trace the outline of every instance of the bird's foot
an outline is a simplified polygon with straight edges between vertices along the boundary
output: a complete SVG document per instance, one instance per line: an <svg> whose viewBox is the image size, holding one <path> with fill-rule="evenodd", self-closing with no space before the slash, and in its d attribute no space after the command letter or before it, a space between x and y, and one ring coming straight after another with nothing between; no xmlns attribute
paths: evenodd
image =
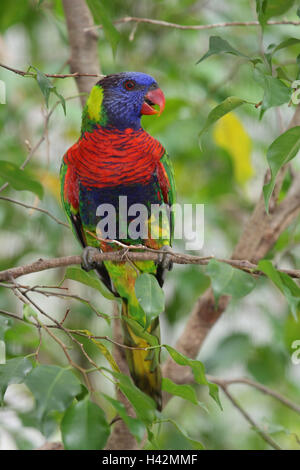
<svg viewBox="0 0 300 470"><path fill-rule="evenodd" d="M162 270L166 270L170 271L171 270L173 266L173 262L171 258L172 252L171 246L165 245L161 248L160 247L160 251L163 251L163 253L159 253L158 259L156 263Z"/></svg>
<svg viewBox="0 0 300 470"><path fill-rule="evenodd" d="M90 246L86 246L88 247L85 247L82 253L82 260L81 265L82 269L88 272L95 269L100 268L102 264L102 262L98 262L93 259L95 255L100 253L100 251L96 248Z"/></svg>

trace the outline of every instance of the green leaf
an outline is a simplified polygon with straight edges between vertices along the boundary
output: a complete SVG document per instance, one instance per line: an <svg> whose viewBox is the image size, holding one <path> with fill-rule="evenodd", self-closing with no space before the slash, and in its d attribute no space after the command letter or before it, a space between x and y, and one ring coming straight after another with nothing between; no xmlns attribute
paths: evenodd
<svg viewBox="0 0 300 470"><path fill-rule="evenodd" d="M193 448L193 449L198 450L204 450L204 447L202 443L196 440L189 437L186 432L182 430L182 429L174 420L170 419L169 422L173 424L180 433L181 434L184 436Z"/></svg>
<svg viewBox="0 0 300 470"><path fill-rule="evenodd" d="M155 347L156 348L152 350L153 356L153 362L154 366L159 364L160 349L159 345L159 341L158 338L147 331L136 321L127 317L123 316L122 320L126 322L135 335L137 335L139 338L143 338L151 347Z"/></svg>
<svg viewBox="0 0 300 470"><path fill-rule="evenodd" d="M198 64L204 60L212 55L223 53L229 53L234 55L243 57L249 59L249 57L231 46L227 41L218 36L211 36L209 39L209 50L197 61L197 65Z"/></svg>
<svg viewBox="0 0 300 470"><path fill-rule="evenodd" d="M143 392L133 384L129 377L124 374L112 371L109 372L118 379L118 386L122 392L127 398L132 405L136 412L137 417L147 426L152 424L156 418L156 413L157 413L155 401L149 396Z"/></svg>
<svg viewBox="0 0 300 470"><path fill-rule="evenodd" d="M0 364L0 402L2 402L4 395L8 385L13 384L19 384L24 382L25 378L29 373L32 369L32 364L28 358L24 357L19 357L8 360L5 364Z"/></svg>
<svg viewBox="0 0 300 470"><path fill-rule="evenodd" d="M110 364L113 369L117 372L121 372L117 364L112 355L105 345L99 341L92 337L93 335L89 330L85 329L83 330L79 330L89 336L91 340L96 346L99 350L104 356Z"/></svg>
<svg viewBox="0 0 300 470"><path fill-rule="evenodd" d="M65 449L70 450L99 450L103 449L110 433L110 427L106 420L105 415L102 409L86 397L84 400L70 406L65 413L61 425L62 439Z"/></svg>
<svg viewBox="0 0 300 470"><path fill-rule="evenodd" d="M34 66L30 66L30 68L34 69L36 72L36 79L40 88L45 99L46 105L48 108L50 92L54 89L54 86L49 78L42 72L35 67Z"/></svg>
<svg viewBox="0 0 300 470"><path fill-rule="evenodd" d="M63 109L64 113L65 116L66 114L66 103L64 98L61 94L57 92L56 87L53 90L53 91L57 97L58 97Z"/></svg>
<svg viewBox="0 0 300 470"><path fill-rule="evenodd" d="M96 24L102 24L103 29L105 36L107 40L110 44L112 49L113 55L115 56L118 44L120 40L120 35L118 31L113 24L108 13L101 0L87 0L87 3L91 11L94 18Z"/></svg>
<svg viewBox="0 0 300 470"><path fill-rule="evenodd" d="M267 20L266 15L266 9L268 0L256 0L256 10L259 22L262 28L265 26Z"/></svg>
<svg viewBox="0 0 300 470"><path fill-rule="evenodd" d="M138 442L141 442L144 437L146 430L144 423L140 420L132 417L128 415L125 407L122 403L103 393L102 394L106 400L110 402L127 426L132 435L136 438Z"/></svg>
<svg viewBox="0 0 300 470"><path fill-rule="evenodd" d="M5 316L0 315L0 340L4 340L5 335L6 331L7 331L11 328L12 324L12 320L9 318L3 317Z"/></svg>
<svg viewBox="0 0 300 470"><path fill-rule="evenodd" d="M163 378L162 381L162 390L163 390L172 395L181 397L182 398L196 405L198 405L199 404L195 390L191 385L186 384L182 384L178 385L168 378Z"/></svg>
<svg viewBox="0 0 300 470"><path fill-rule="evenodd" d="M244 100L234 96L230 96L232 97L227 97L224 101L215 107L209 114L204 125L199 134L199 137L213 124L225 115L233 110L238 107L245 103L247 103L248 102Z"/></svg>
<svg viewBox="0 0 300 470"><path fill-rule="evenodd" d="M41 420L54 410L60 411L64 411L71 403L74 397L81 392L80 382L74 374L68 369L50 365L43 365L35 368L27 377L25 382L35 397L37 405L37 414L39 419Z"/></svg>
<svg viewBox="0 0 300 470"><path fill-rule="evenodd" d="M192 447L194 449L199 450L203 450L204 448L203 444L200 442L189 437L176 422L172 419L168 418L160 421L158 421L158 423L162 422L163 423L167 422L173 425L177 430L189 443Z"/></svg>
<svg viewBox="0 0 300 470"><path fill-rule="evenodd" d="M267 51L265 54L265 56L268 62L270 67L270 71L272 72L272 63L273 55L278 51L282 49L299 43L300 39L291 37L286 39L277 45L273 44L268 45Z"/></svg>
<svg viewBox="0 0 300 470"><path fill-rule="evenodd" d="M272 107L279 106L289 102L291 98L292 89L284 84L280 79L264 73L261 70L257 73L262 75L262 80L256 80L263 86L264 90L264 94L261 107L261 111L260 118L266 110ZM253 73L257 77L256 72ZM255 70L258 71L257 67Z"/></svg>
<svg viewBox="0 0 300 470"><path fill-rule="evenodd" d="M287 163L294 158L297 154L300 148L300 126L296 126L288 130L275 139L268 149L267 154L267 158L268 162L271 172L271 177L270 182L264 185L263 190L266 211L268 214L269 208L269 201L273 191L275 184L277 175L280 169L283 165Z"/></svg>
<svg viewBox="0 0 300 470"><path fill-rule="evenodd" d="M76 281L93 288L97 290L106 298L110 300L115 300L115 296L105 287L103 283L92 274L86 272L80 268L74 267L68 267L65 273L64 279L70 279Z"/></svg>
<svg viewBox="0 0 300 470"><path fill-rule="evenodd" d="M136 335L146 340L150 345L151 346L158 346L159 344L158 338L147 331L136 321L127 317L123 317L122 320L126 322L130 327ZM159 350L159 348L156 349Z"/></svg>
<svg viewBox="0 0 300 470"><path fill-rule="evenodd" d="M212 288L217 306L220 295L230 295L235 298L240 298L250 293L255 286L255 279L249 274L241 270L234 268L228 264L212 259L209 262L206 268L206 274L210 276L212 284Z"/></svg>
<svg viewBox="0 0 300 470"><path fill-rule="evenodd" d="M258 269L265 273L272 281L283 294L286 298L289 305L292 313L295 319L297 319L297 312L299 307L300 297L300 290L299 286L295 283L291 277L284 273L277 271L269 260L261 260L258 264Z"/></svg>
<svg viewBox="0 0 300 470"><path fill-rule="evenodd" d="M153 319L163 312L165 307L164 302L164 292L158 283L157 279L152 275L148 273L144 273L139 275L135 282L135 293L140 305L144 311L146 315L146 325L149 325Z"/></svg>
<svg viewBox="0 0 300 470"><path fill-rule="evenodd" d="M36 74L36 79L40 89L45 99L46 104L47 108L49 104L49 99L50 93L53 93L58 97L61 104L63 108L64 113L66 116L66 105L64 97L60 94L58 93L56 88L51 81L45 74L35 67L30 65L29 70L31 69L35 70Z"/></svg>
<svg viewBox="0 0 300 470"><path fill-rule="evenodd" d="M281 42L273 49L272 54L272 55L279 50L293 45L298 44L300 43L300 39L299 38L289 37Z"/></svg>
<svg viewBox="0 0 300 470"><path fill-rule="evenodd" d="M213 398L222 411L222 406L219 398L218 389L217 385L209 382L206 378L205 373L205 369L203 363L197 360L191 359L176 350L168 345L163 345L167 350L174 361L178 364L184 366L189 366L193 373L195 381L199 384L208 386L210 396Z"/></svg>
<svg viewBox="0 0 300 470"><path fill-rule="evenodd" d="M29 304L23 304L23 319L29 323L32 323L30 318L33 317L33 318L37 318L38 316L37 314Z"/></svg>
<svg viewBox="0 0 300 470"><path fill-rule="evenodd" d="M294 3L294 0L256 0L256 9L259 21L263 29L268 20L274 16L278 16L282 15L291 8Z"/></svg>
<svg viewBox="0 0 300 470"><path fill-rule="evenodd" d="M25 190L35 193L41 200L43 197L43 189L42 185L31 177L29 173L25 170L20 170L18 166L13 163L8 161L0 160L0 177L6 181L16 190Z"/></svg>

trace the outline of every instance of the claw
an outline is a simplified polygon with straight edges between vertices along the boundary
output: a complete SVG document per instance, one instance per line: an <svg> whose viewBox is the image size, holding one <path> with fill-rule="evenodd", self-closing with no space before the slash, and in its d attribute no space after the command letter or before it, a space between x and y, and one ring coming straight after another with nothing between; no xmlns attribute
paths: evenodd
<svg viewBox="0 0 300 470"><path fill-rule="evenodd" d="M92 260L95 254L99 254L99 250L96 248L90 246L86 246L88 247L85 247L82 253L82 261L81 265L82 269L88 272L92 270L100 267L102 263L100 262L101 263Z"/></svg>
<svg viewBox="0 0 300 470"><path fill-rule="evenodd" d="M170 246L166 245L164 245L160 250L160 251L164 251L164 253L159 253L158 259L156 263L162 270L166 270L170 271L172 269L173 265L173 263L171 259L172 250Z"/></svg>

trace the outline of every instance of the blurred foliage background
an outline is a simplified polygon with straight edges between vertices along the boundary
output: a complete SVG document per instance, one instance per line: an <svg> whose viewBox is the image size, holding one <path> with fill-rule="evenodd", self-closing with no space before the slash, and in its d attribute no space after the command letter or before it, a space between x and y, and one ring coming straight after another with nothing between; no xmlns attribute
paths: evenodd
<svg viewBox="0 0 300 470"><path fill-rule="evenodd" d="M210 110L231 94L258 104L262 100L263 90L253 78L253 65L242 58L228 54L211 57L195 65L208 48L209 35L219 35L240 51L252 57L257 56L270 44L277 44L288 37L300 37L298 27L286 25L266 26L263 41L258 27L221 28L210 31L185 31L144 24L127 23L116 26L121 36L115 58L103 32L99 32L99 56L103 74L135 70L154 75L167 98L165 111L160 118L143 118L144 127L167 148L174 164L179 202L205 203L205 244L199 254L229 257L247 219L259 196L267 166L265 154L268 147L287 125L294 111L294 106L268 109L260 121L256 106L243 106L220 121L203 137L201 151L197 137ZM248 376L299 402L300 365L293 365L291 343L300 337L300 324L291 316L285 298L265 279L259 279L255 290L244 299L233 301L209 335L199 357L204 363L209 374L222 378ZM0 157L20 166L43 134L45 139L34 154L27 169L42 183L45 193L42 202L29 191L18 192L9 187L0 194L45 209L65 221L60 202L58 174L62 155L79 137L81 111L79 99L66 100L66 117L61 106L57 105L45 129L45 117L58 98L51 94L48 111L36 81L0 68L0 79L6 83L6 105L0 105ZM24 71L31 65L46 73L68 73L69 45L61 0L15 2L2 0L0 20L0 62ZM23 264L44 257L55 257L81 252L71 232L42 213L0 199L0 270ZM198 387L197 392L200 401L206 404L208 412L179 398L170 401L164 413L173 418L194 438L200 440L208 449L264 449L268 447L221 392L223 412L207 397L207 393ZM220 22L256 20L255 2L244 0L232 2L185 0L114 0L102 0L112 20L131 15L158 19L183 24L207 24ZM55 419L46 431L40 429L33 412L34 399L25 385L11 385L5 396L5 405L0 411L0 448L31 449L43 444L45 439L56 440L58 435ZM162 320L163 343L175 344L196 299L210 285L204 268L176 265L168 276L166 284L167 308ZM232 393L257 422L284 448L299 449L300 429L299 417L275 400L247 386L232 385ZM103 320L96 317L89 307L77 302L33 294L32 298L60 321L68 308L72 309L65 324L73 328L85 328L99 335L112 335L111 327ZM32 326L0 316L0 324L8 358L35 352L39 341L38 334ZM268 257L283 267L299 266L299 227L297 219L280 237ZM112 313L112 303L93 290L71 280L64 283L72 292L90 299L101 312ZM189 443L170 425L166 424L158 431L158 440L163 449L189 449ZM43 364L67 365L65 357L50 337L44 336L39 356ZM299 52L299 44L278 52L275 62L292 79L297 78L296 56ZM57 285L65 273L62 269L38 273L22 278L22 284ZM10 289L0 289L1 308L22 315L22 306ZM57 89L66 99L78 94L74 79L54 80ZM290 2L291 8L275 19L298 20L296 3ZM106 362L94 346L87 344L87 349L99 364ZM97 388L112 393L110 384L93 376ZM114 417L113 411L103 399L99 399L108 416ZM176 241L175 249L184 251L184 243ZM83 361L78 352L73 351L78 361ZM295 160L293 166L299 169L299 162Z"/></svg>

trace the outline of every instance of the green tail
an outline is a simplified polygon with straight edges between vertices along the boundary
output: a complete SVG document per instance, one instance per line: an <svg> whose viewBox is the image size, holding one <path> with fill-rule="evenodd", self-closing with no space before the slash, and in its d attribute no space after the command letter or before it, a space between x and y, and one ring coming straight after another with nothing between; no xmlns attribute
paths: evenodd
<svg viewBox="0 0 300 470"><path fill-rule="evenodd" d="M150 350L146 351L137 349L134 350L126 349L126 356L130 372L135 385L145 393L155 400L159 412L162 408L162 399L161 384L162 382L161 371L159 363L159 354L158 350ZM123 320L124 342L127 346L139 348L146 348L152 346L145 337L142 337L135 333L132 328L125 320ZM150 325L147 330L147 333L149 333L157 338L159 345L160 341L160 330L158 316ZM123 300L122 307L122 316L128 318L128 308L127 303Z"/></svg>

